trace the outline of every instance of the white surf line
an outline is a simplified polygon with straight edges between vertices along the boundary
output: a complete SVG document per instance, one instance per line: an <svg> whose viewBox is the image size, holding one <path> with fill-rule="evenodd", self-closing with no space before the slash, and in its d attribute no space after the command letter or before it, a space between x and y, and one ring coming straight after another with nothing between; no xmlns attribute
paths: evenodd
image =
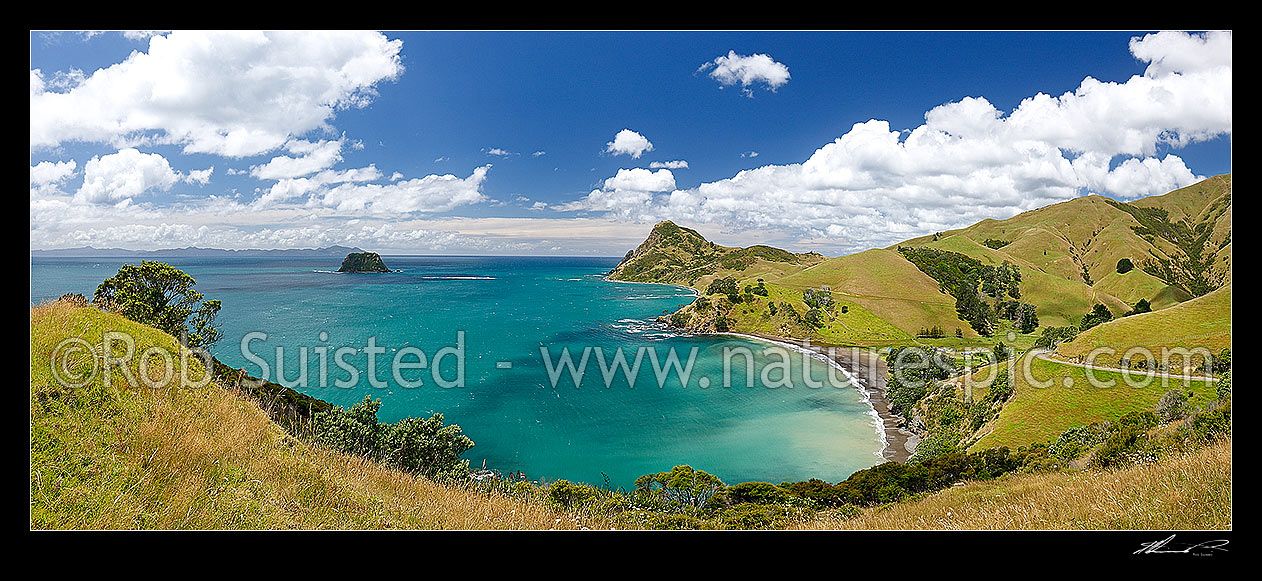
<svg viewBox="0 0 1262 581"><path fill-rule="evenodd" d="M791 343L774 340L763 337L734 332L702 333L698 335L719 336L723 335L734 336L776 345L780 345L805 354L822 361L842 372L849 379L849 384L857 389L863 401L869 408L868 414L872 417L881 448L874 454L885 460L884 452L889 448L889 442L886 437L885 422L873 405L869 391L861 379L834 359L822 353Z"/></svg>
<svg viewBox="0 0 1262 581"><path fill-rule="evenodd" d="M496 280L496 277L486 276L475 276L471 275L467 276L454 275L452 276L435 275L431 276L422 276L419 278L426 280Z"/></svg>

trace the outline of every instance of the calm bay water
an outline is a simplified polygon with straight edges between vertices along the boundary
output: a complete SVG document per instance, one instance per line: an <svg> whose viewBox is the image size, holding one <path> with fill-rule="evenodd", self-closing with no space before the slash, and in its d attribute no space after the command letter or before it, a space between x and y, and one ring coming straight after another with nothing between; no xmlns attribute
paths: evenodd
<svg viewBox="0 0 1262 581"><path fill-rule="evenodd" d="M747 348L755 357L755 370L781 360L763 352L770 344L731 337L678 337L651 321L691 301L695 293L679 286L607 282L601 276L618 263L616 258L384 256L395 274L336 274L337 258L161 258L195 277L198 291L224 302L218 321L224 336L211 351L223 362L260 376L266 363L269 380L295 383L301 376L300 354L306 348L307 383L293 388L344 407L370 396L383 402L378 418L387 421L439 412L476 442L466 456L473 466L525 472L530 479L565 479L630 488L637 476L685 463L715 474L726 482L822 479L835 482L878 462L880 446L873 411L854 387L809 387L800 354L791 363L788 387L770 388L757 379L746 387L742 357L734 357L733 387L723 388L723 349ZM137 258L32 258L31 303L75 292L90 296L101 281ZM632 384L620 374L606 387L595 349L600 346L608 366L618 347L632 364L639 349L653 350L664 367L672 349L684 365L693 349L697 351L687 385L674 370L660 384L647 351ZM553 385L542 347L555 367L562 349L568 349L576 366L588 349L587 370L577 387L567 371ZM405 387L391 377L390 364L400 349L424 352L428 368L402 370L401 379L420 386ZM334 359L339 347L363 349L371 341L383 350L370 379L366 353L345 354L342 362L359 370L357 382ZM464 387L440 387L457 379L456 355L438 358L443 349L455 353L463 335ZM830 373L826 363L805 357L806 372L817 381ZM419 359L410 354L400 361L415 363Z"/></svg>

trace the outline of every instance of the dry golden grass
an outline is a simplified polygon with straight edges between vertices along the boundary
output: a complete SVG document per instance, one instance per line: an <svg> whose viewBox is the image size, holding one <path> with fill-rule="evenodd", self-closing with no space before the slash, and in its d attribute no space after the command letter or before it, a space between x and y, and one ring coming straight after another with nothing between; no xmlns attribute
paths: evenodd
<svg viewBox="0 0 1262 581"><path fill-rule="evenodd" d="M198 389L180 388L174 383L161 389L133 388L116 379L110 387L99 380L74 390L58 387L49 370L54 347L64 337L79 337L97 346L106 330L120 330L136 338L138 352L151 345L179 349L170 335L94 309L54 301L31 309L31 529L560 529L605 526L586 517L557 512L539 502L485 494L441 484L381 466L370 461L312 446L285 433L251 399L213 385Z"/></svg>
<svg viewBox="0 0 1262 581"><path fill-rule="evenodd" d="M1181 457L1110 471L1090 470L1014 476L953 487L918 500L870 509L850 520L819 518L799 528L811 529L888 530L1226 530L1232 528L1231 499L1231 441L1227 440Z"/></svg>

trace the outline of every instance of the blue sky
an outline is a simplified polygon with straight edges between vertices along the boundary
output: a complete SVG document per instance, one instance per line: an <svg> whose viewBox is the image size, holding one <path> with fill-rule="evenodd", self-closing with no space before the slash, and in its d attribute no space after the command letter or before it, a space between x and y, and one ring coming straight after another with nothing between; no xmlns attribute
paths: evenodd
<svg viewBox="0 0 1262 581"><path fill-rule="evenodd" d="M31 247L304 247L343 244L395 253L552 254L621 255L662 218L689 225L725 244L765 243L838 255L1095 193L1126 199L1157 194L1230 170L1231 33L1072 32L404 32L326 31L323 36L232 33L31 32ZM629 147L612 146L622 131Z"/></svg>

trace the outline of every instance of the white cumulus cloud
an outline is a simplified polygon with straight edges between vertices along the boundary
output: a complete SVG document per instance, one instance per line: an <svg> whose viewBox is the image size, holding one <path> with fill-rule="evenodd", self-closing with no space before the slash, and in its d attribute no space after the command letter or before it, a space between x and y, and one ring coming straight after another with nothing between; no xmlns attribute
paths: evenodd
<svg viewBox="0 0 1262 581"><path fill-rule="evenodd" d="M612 141L607 143L605 151L614 155L618 155L622 154L629 155L634 159L638 159L642 154L648 151L652 151L654 146L648 139L639 133L628 129L623 129L617 133Z"/></svg>
<svg viewBox="0 0 1262 581"><path fill-rule="evenodd" d="M1103 82L1087 76L1076 90L1055 97L1039 93L1005 114L983 97L967 97L927 111L924 124L909 131L893 130L887 121L875 119L860 123L798 164L765 166L740 172L733 177L666 194L660 187L630 187L634 176L621 174L570 206L605 210L623 219L645 222L666 219L722 225L726 229L771 229L794 234L798 239L827 238L835 249L850 251L889 244L917 235L964 226L986 218L1002 218L1088 193L1100 193L1126 199L1168 192L1201 179L1175 154L1158 155L1159 146L1178 147L1231 133L1231 101L1230 32L1199 35L1164 33L1135 40L1130 46L1137 59L1157 65L1123 82Z"/></svg>
<svg viewBox="0 0 1262 581"><path fill-rule="evenodd" d="M632 169L619 169L616 175L605 180L601 189L594 190L580 200L558 206L561 211L581 210L598 211L610 211L620 214L636 216L645 211L654 201L654 194L671 191L677 186L672 172L668 169L660 169L656 171L640 168Z"/></svg>
<svg viewBox="0 0 1262 581"><path fill-rule="evenodd" d="M51 148L67 141L103 142L118 145L145 142L181 144L186 153L209 153L234 157L258 155L278 148L294 137L325 127L338 109L369 104L378 83L396 78L403 70L400 57L401 42L375 32L337 31L178 31L150 38L147 52L136 51L122 62L96 71L64 92L52 91L46 73L31 71L30 140L31 148Z"/></svg>
<svg viewBox="0 0 1262 581"><path fill-rule="evenodd" d="M129 200L152 190L168 190L184 178L173 169L164 157L156 153L144 154L133 148L126 148L115 153L92 158L85 164L83 183L74 196L77 202L110 203Z"/></svg>
<svg viewBox="0 0 1262 581"><path fill-rule="evenodd" d="M42 185L56 183L63 181L74 176L77 163L73 160L62 162L57 162L43 161L35 165L30 167L30 181L31 185Z"/></svg>
<svg viewBox="0 0 1262 581"><path fill-rule="evenodd" d="M277 156L265 164L252 167L249 173L258 179L275 180L300 177L331 167L342 160L341 150L343 145L343 140L322 140L314 143L306 140L291 140L285 146L289 152L298 156Z"/></svg>
<svg viewBox="0 0 1262 581"><path fill-rule="evenodd" d="M769 90L774 92L790 80L790 74L786 65L776 61L767 54L739 55L734 51L729 51L728 55L719 57L702 65L697 72L709 71L709 76L724 86L740 85L747 96L753 97L751 86L762 84Z"/></svg>
<svg viewBox="0 0 1262 581"><path fill-rule="evenodd" d="M451 174L426 176L409 180L402 180L383 185L373 184L344 183L324 193L318 200L320 205L345 213L389 214L421 212L445 212L459 206L485 201L486 197L480 190L490 168L489 164L475 169L468 178L459 178Z"/></svg>

